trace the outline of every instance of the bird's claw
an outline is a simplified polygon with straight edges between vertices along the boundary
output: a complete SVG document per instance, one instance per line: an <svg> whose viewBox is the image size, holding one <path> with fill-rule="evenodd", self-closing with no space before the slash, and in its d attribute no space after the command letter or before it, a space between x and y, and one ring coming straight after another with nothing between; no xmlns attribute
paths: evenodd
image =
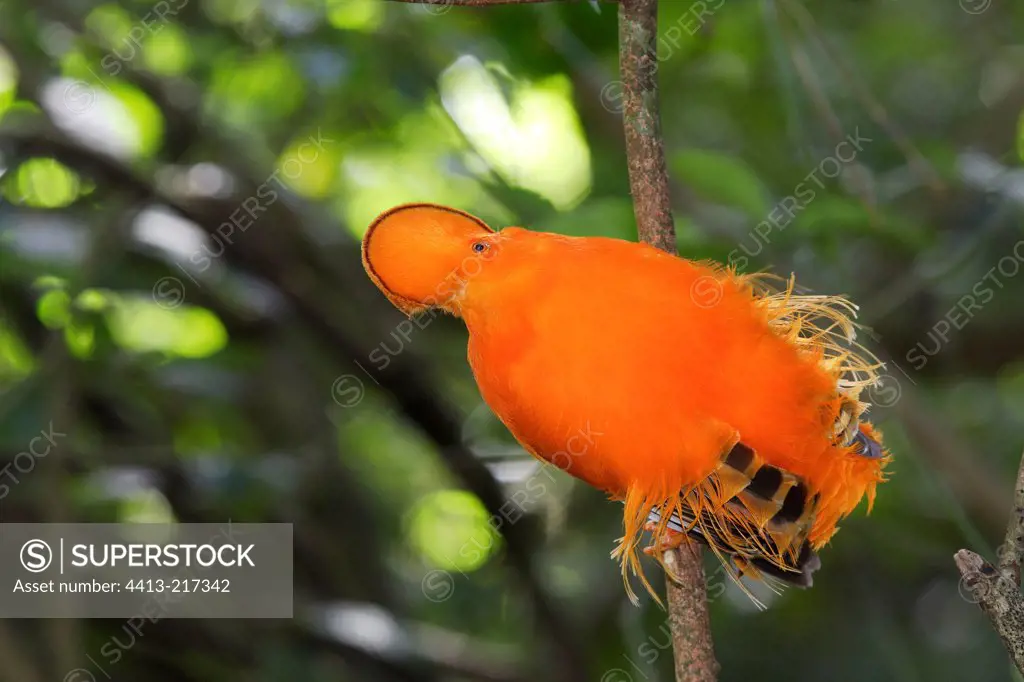
<svg viewBox="0 0 1024 682"><path fill-rule="evenodd" d="M644 554L654 557L658 556L667 551L675 549L682 545L686 540L686 534L667 528L662 531L661 540L643 549ZM644 531L655 533L659 527L657 523L649 522L644 527Z"/></svg>

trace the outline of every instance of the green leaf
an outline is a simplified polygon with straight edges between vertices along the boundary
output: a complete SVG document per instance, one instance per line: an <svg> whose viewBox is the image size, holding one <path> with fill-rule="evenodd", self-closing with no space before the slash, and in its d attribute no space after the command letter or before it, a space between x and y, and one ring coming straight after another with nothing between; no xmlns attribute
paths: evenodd
<svg viewBox="0 0 1024 682"><path fill-rule="evenodd" d="M64 328L64 335L67 346L71 353L76 357L82 359L86 359L92 356L95 345L95 329L93 325L88 323L80 323L72 320Z"/></svg>
<svg viewBox="0 0 1024 682"><path fill-rule="evenodd" d="M15 65L12 59L0 48L0 116L14 103L18 78L18 73Z"/></svg>
<svg viewBox="0 0 1024 682"><path fill-rule="evenodd" d="M384 8L382 0L327 0L327 18L330 24L336 28L357 31L372 32L377 30L383 22L384 16Z"/></svg>
<svg viewBox="0 0 1024 682"><path fill-rule="evenodd" d="M23 163L15 176L13 191L14 199L29 206L43 208L57 208L69 205L79 196L80 182L79 177L67 167L53 159L47 158L36 158Z"/></svg>
<svg viewBox="0 0 1024 682"><path fill-rule="evenodd" d="M160 148L163 139L165 122L162 112L144 92L134 86L115 83L109 87L110 94L117 98L130 120L134 124L137 137L137 153L144 157L152 156Z"/></svg>
<svg viewBox="0 0 1024 682"><path fill-rule="evenodd" d="M762 219L771 209L768 192L755 172L741 160L720 152L705 150L688 150L678 153L671 159L671 169L685 183L706 200L740 209L754 219Z"/></svg>
<svg viewBox="0 0 1024 682"><path fill-rule="evenodd" d="M9 381L27 376L35 368L35 359L30 351L12 329L6 328L0 323L0 380Z"/></svg>
<svg viewBox="0 0 1024 682"><path fill-rule="evenodd" d="M164 75L179 75L185 73L193 63L193 54L188 35L184 30L172 24L161 26L160 31L147 39L145 43L144 59L148 70Z"/></svg>
<svg viewBox="0 0 1024 682"><path fill-rule="evenodd" d="M43 295L37 303L37 317L48 329L61 329L71 320L70 309L70 297L64 290L52 290Z"/></svg>
<svg viewBox="0 0 1024 682"><path fill-rule="evenodd" d="M166 301L155 301L140 297L124 296L112 307L106 311L106 316L114 341L122 347L135 352L154 352L189 358L204 358L221 351L227 343L227 331L217 316L204 308L185 306L178 307Z"/></svg>
<svg viewBox="0 0 1024 682"><path fill-rule="evenodd" d="M430 564L439 568L467 572L475 570L484 564L489 557L498 548L500 537L489 524L489 514L478 498L471 493L460 490L440 490L423 498L410 513L409 524L409 541Z"/></svg>

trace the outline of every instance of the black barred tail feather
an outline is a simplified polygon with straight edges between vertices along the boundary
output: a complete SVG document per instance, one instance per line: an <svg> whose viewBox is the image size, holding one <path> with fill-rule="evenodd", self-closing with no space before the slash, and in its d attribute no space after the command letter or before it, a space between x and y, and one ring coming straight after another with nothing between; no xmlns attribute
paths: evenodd
<svg viewBox="0 0 1024 682"><path fill-rule="evenodd" d="M729 573L745 593L759 606L763 606L738 579L743 575L763 581L774 587L775 582L806 587L811 586L813 573L821 564L808 541L808 535L815 519L818 498L809 494L807 485L795 475L765 463L752 449L739 442L723 458L715 472L686 496L680 508L673 510L663 528L684 534L709 547L718 558L732 568ZM653 509L650 513L656 543L664 516L663 510Z"/></svg>
<svg viewBox="0 0 1024 682"><path fill-rule="evenodd" d="M744 576L763 581L775 590L788 585L810 587L813 583L813 574L821 565L811 534L821 513L831 514L818 493L811 494L807 483L791 473L764 462L755 451L742 443L738 443L724 455L713 473L689 491L667 502L646 507L646 528L653 538L652 551L661 563L662 549L672 547L686 536L705 545L730 569L729 574L754 603L763 608L763 604L738 579ZM625 537L612 555L622 560L624 580L628 566L653 596L653 591L642 573L636 551L640 537ZM857 458L872 459L881 456L881 448L867 428L852 437ZM641 496L631 500L627 494L627 521L642 509L645 499ZM627 582L627 591L635 602L635 596Z"/></svg>
<svg viewBox="0 0 1024 682"><path fill-rule="evenodd" d="M821 565L807 538L815 517L817 497L809 498L807 485L791 474L762 462L753 450L740 442L729 452L713 475L706 482L703 493L708 503L713 500L718 503L717 512L712 504L703 504L700 521L695 517L694 506L684 501L681 516L673 510L665 527L674 533L683 533L709 547L720 558L729 560L737 574L758 578L765 574L792 585L811 587L813 572ZM662 511L653 508L648 518L655 531L662 520ZM744 486L721 504L723 490L734 489L740 485Z"/></svg>
<svg viewBox="0 0 1024 682"><path fill-rule="evenodd" d="M637 601L628 581L627 567L640 578L647 591L658 599L642 572L636 550L642 538L628 530L642 526L651 533L653 555L661 563L663 549L677 544L686 536L708 546L723 563L732 567L730 574L755 603L761 604L737 579L744 574L756 579L768 576L791 584L810 586L812 573L819 565L817 557L806 540L814 520L817 498L809 498L807 485L790 473L766 464L753 450L742 443L737 443L722 457L714 471L690 490L661 503L639 494L628 494L625 500L627 536L622 539L612 556L621 560L624 578L630 598Z"/></svg>

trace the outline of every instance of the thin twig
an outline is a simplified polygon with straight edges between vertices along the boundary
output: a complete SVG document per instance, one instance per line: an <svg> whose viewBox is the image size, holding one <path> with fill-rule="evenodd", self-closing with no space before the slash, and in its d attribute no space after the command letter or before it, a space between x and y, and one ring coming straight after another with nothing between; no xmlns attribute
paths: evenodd
<svg viewBox="0 0 1024 682"><path fill-rule="evenodd" d="M954 560L961 574L963 584L992 622L994 628L1009 652L1018 670L1024 675L1024 596L1020 591L1020 570L1024 548L1024 455L1023 453L1016 481L1013 506L1007 526L1004 543L998 550L998 569L979 555L963 548L954 555Z"/></svg>
<svg viewBox="0 0 1024 682"><path fill-rule="evenodd" d="M658 0L623 0L620 4L620 67L624 93L623 110L628 167L640 240L672 253L677 251L663 138L661 134L657 80L657 22ZM706 594L706 586L702 563L702 550L696 544L686 544L664 554L665 565L671 575L667 586L668 607L674 647L676 682L715 682L719 668L714 652Z"/></svg>
<svg viewBox="0 0 1024 682"><path fill-rule="evenodd" d="M934 418L922 404L917 390L905 385L900 390L898 401L892 408L911 441L930 467L941 473L958 500L962 501L972 517L981 520L983 528L990 532L1003 527L1005 523L1005 510L1012 502L999 480L979 458L970 446L960 442L956 434L945 424Z"/></svg>
<svg viewBox="0 0 1024 682"><path fill-rule="evenodd" d="M834 144L839 145L845 138L841 121L819 80L818 76L806 51L799 46L797 40L789 39L788 44L792 63L800 80L808 94L813 105L825 122ZM875 208L875 198L871 195L868 183L857 183L856 191L873 224L877 223L878 217ZM784 22L780 22L780 29L784 32L788 33Z"/></svg>
<svg viewBox="0 0 1024 682"><path fill-rule="evenodd" d="M856 95L864 105L869 116L889 134L894 143L902 152L910 164L926 181L933 192L938 193L945 189L945 185L941 177L929 161L919 150L898 124L891 120L883 105L876 98L857 73L823 36L813 16L801 3L790 0L783 0L782 6L801 26L825 54L842 73Z"/></svg>

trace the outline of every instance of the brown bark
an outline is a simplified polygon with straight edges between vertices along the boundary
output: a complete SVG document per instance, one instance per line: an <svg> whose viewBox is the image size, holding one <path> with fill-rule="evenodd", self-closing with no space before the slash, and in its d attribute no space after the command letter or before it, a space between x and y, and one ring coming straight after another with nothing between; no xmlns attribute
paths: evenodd
<svg viewBox="0 0 1024 682"><path fill-rule="evenodd" d="M702 548L694 543L687 543L665 554L664 559L666 566L675 576L667 580L667 597L670 623L673 641L676 682L714 682L717 678L720 666L715 656L706 592L706 583L702 562Z"/></svg>
<svg viewBox="0 0 1024 682"><path fill-rule="evenodd" d="M1014 501L1003 544L998 550L998 568L974 552L963 548L954 555L954 560L962 576L961 583L991 621L994 629L1003 642L1018 670L1024 675L1024 597L1020 592L1021 565L1024 552L1024 456L1022 456L1015 488Z"/></svg>
<svg viewBox="0 0 1024 682"><path fill-rule="evenodd" d="M657 79L657 20L658 0L624 0L620 5L620 70L623 88L623 116L630 181L640 240L676 254L676 239L670 204L670 193L663 139L661 133Z"/></svg>
<svg viewBox="0 0 1024 682"><path fill-rule="evenodd" d="M670 188L660 121L658 88L657 25L658 0L623 0L620 4L620 67L623 84L623 114L629 173L639 237L643 241L671 253L676 253L677 247L670 201ZM712 639L701 548L694 544L685 544L679 548L665 553L664 562L672 575L667 582L667 599L673 641L677 682L715 682L719 670Z"/></svg>

